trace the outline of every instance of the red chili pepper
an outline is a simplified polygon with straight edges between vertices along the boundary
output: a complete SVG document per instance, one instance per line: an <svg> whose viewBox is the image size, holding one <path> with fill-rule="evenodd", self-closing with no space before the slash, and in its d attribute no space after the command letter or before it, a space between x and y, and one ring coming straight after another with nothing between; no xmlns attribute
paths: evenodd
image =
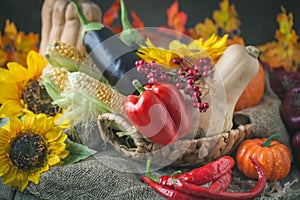
<svg viewBox="0 0 300 200"><path fill-rule="evenodd" d="M192 123L191 116L185 101L181 93L174 85L167 83L159 83L149 86L142 87L136 79L133 83L139 92L140 96L130 95L125 98L124 105L124 110L131 123L138 129L141 134L153 142L164 146L173 143L179 138L184 136L189 133Z"/></svg>
<svg viewBox="0 0 300 200"><path fill-rule="evenodd" d="M145 176L142 176L142 180L146 183L157 192L162 196L168 199L173 200L199 200L199 198L185 193L180 192L166 186L161 185L155 182L149 178Z"/></svg>
<svg viewBox="0 0 300 200"><path fill-rule="evenodd" d="M209 163L201 167L195 169L191 171L185 173L181 175L175 175L174 178L179 178L184 181L198 185L202 185L216 180L220 177L222 176L232 169L235 164L235 163L234 159L230 156L222 156L216 160Z"/></svg>
<svg viewBox="0 0 300 200"><path fill-rule="evenodd" d="M213 183L209 186L209 190L214 191L226 191L230 185L232 178L232 172L230 169L228 173L227 171L227 173L216 180L212 182Z"/></svg>
<svg viewBox="0 0 300 200"><path fill-rule="evenodd" d="M192 183L198 185L202 185L218 179L229 172L233 167L235 163L234 159L232 157L228 156L223 156L218 159L203 166L190 171L183 174L177 174L173 176L162 176L158 179L153 178L153 180L158 182L159 184L164 185L171 187L173 187L174 183L174 180L179 179L183 180L189 183ZM148 177L152 175L148 173Z"/></svg>
<svg viewBox="0 0 300 200"><path fill-rule="evenodd" d="M225 184L221 182L226 182L226 179L230 182L223 186L225 187L230 184L231 180L231 170L234 166L235 162L233 158L229 156L223 156L218 159L210 163L203 166L182 174L177 174L169 176L169 175L162 176L158 178L153 177L150 171L151 160L147 160L146 171L146 176L161 185L162 185L166 186L170 188L174 188L174 183L175 183L177 179L183 180L189 183L192 183L198 185L202 185L207 183L212 182L213 188L215 188L219 181L221 184ZM228 177L227 173L230 173L230 177Z"/></svg>
<svg viewBox="0 0 300 200"><path fill-rule="evenodd" d="M253 199L258 196L262 193L265 187L267 180L266 175L264 169L257 161L252 158L250 158L256 169L258 174L258 179L257 183L253 189L251 191L247 192L237 192L219 191L211 190L207 188L186 182L186 181L179 179L176 182L174 186L176 190L191 195L197 196L203 198L209 198L218 200L223 199L239 200L241 199L245 200L249 199Z"/></svg>

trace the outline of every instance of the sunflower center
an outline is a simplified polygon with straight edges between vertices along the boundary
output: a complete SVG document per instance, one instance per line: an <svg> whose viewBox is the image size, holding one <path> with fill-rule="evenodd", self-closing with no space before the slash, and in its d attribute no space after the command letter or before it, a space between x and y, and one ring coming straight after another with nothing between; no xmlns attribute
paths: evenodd
<svg viewBox="0 0 300 200"><path fill-rule="evenodd" d="M56 114L61 112L61 108L52 104L52 100L50 96L48 94L44 86L40 84L39 84L38 80L32 80L27 83L26 87L22 90L21 98L23 99L25 104L27 105L28 109L36 114L44 113L50 116L55 116Z"/></svg>
<svg viewBox="0 0 300 200"><path fill-rule="evenodd" d="M16 137L12 143L9 156L14 166L18 167L19 170L33 170L43 166L47 155L47 147L45 142L43 138L39 135L29 131L27 134L21 134Z"/></svg>

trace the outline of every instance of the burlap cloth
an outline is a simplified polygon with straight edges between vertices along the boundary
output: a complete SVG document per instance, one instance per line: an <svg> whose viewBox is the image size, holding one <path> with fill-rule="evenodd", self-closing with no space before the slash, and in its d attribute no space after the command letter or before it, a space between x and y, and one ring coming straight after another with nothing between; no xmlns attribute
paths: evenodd
<svg viewBox="0 0 300 200"><path fill-rule="evenodd" d="M25 191L30 193L39 199L120 199L163 199L159 195L148 186L139 180L144 171L145 165L133 160L118 153L112 148L107 147L106 149L95 156L75 164L71 164L60 167L54 167L50 170L42 174L38 185L30 184ZM253 125L253 137L265 137L275 133L280 133L284 135L279 139L285 144L289 145L289 139L288 134L280 117L280 110L281 102L270 88L268 78L266 78L266 87L265 94L260 104L254 108L246 109L235 114L234 120L250 120ZM300 196L299 172L294 165L288 177L281 181L268 183L263 194L258 199L298 199ZM233 174L233 180L229 189L233 191L241 191L250 190L257 181L247 179L234 167ZM178 169L167 167L153 172L154 177L165 174ZM191 169L185 168L180 168L184 171ZM235 152L230 153L233 157Z"/></svg>

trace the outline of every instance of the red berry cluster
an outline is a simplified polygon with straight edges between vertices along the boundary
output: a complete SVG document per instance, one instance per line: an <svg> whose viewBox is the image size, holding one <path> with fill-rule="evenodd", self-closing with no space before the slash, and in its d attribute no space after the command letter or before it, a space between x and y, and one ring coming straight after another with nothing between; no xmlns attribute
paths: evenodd
<svg viewBox="0 0 300 200"><path fill-rule="evenodd" d="M207 77L209 73L213 66L212 66L210 58L204 57L205 58L200 58L196 64L184 62L182 59L174 59L173 62L175 64L181 65L181 69L177 70L177 74L175 73L169 73L165 70L159 65L157 65L155 61L148 63L143 60L137 60L135 63L138 72L147 74L148 83L167 82L172 82L172 80L175 80L175 84L178 89L182 90L191 97L193 107L198 108L200 112L204 112L208 109L209 105L207 102L202 102L201 100L202 92L199 86L199 82L198 81L204 77Z"/></svg>
<svg viewBox="0 0 300 200"><path fill-rule="evenodd" d="M135 62L136 68L137 66L137 71L141 73L145 73L147 76L148 83L153 84L151 83L164 82L171 82L172 80L172 76L165 71L161 66L157 65L155 61L148 63L146 61L142 60L138 60Z"/></svg>
<svg viewBox="0 0 300 200"><path fill-rule="evenodd" d="M206 58L200 58L196 64L192 64L192 66L190 62L187 66L184 62L180 62L182 69L178 70L178 75L176 79L176 88L184 90L185 94L189 95L191 96L192 104L194 108L198 108L200 112L204 112L208 109L209 105L207 102L202 102L201 100L202 92L198 84L199 84L198 81L203 77L207 77L209 73L209 72L212 68L212 66L210 58L204 57ZM179 61L174 59L174 63L178 63Z"/></svg>

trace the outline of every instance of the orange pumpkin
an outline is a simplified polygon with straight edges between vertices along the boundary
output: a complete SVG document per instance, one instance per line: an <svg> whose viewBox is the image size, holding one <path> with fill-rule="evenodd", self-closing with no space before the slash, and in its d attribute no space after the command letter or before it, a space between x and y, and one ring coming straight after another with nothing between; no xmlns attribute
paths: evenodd
<svg viewBox="0 0 300 200"><path fill-rule="evenodd" d="M238 147L236 155L236 161L238 169L249 178L258 178L257 172L255 168L250 159L250 157L255 159L264 167L268 181L274 181L279 180L285 178L288 174L290 170L291 166L291 155L289 150L287 146L277 141L273 140L276 137L280 136L280 134L276 134L266 138L258 138L250 139L246 140Z"/></svg>
<svg viewBox="0 0 300 200"><path fill-rule="evenodd" d="M237 111L250 107L257 105L261 100L264 94L264 82L265 84L264 70L261 63L260 62L259 70L257 74L248 85L243 92L235 106L235 111Z"/></svg>

